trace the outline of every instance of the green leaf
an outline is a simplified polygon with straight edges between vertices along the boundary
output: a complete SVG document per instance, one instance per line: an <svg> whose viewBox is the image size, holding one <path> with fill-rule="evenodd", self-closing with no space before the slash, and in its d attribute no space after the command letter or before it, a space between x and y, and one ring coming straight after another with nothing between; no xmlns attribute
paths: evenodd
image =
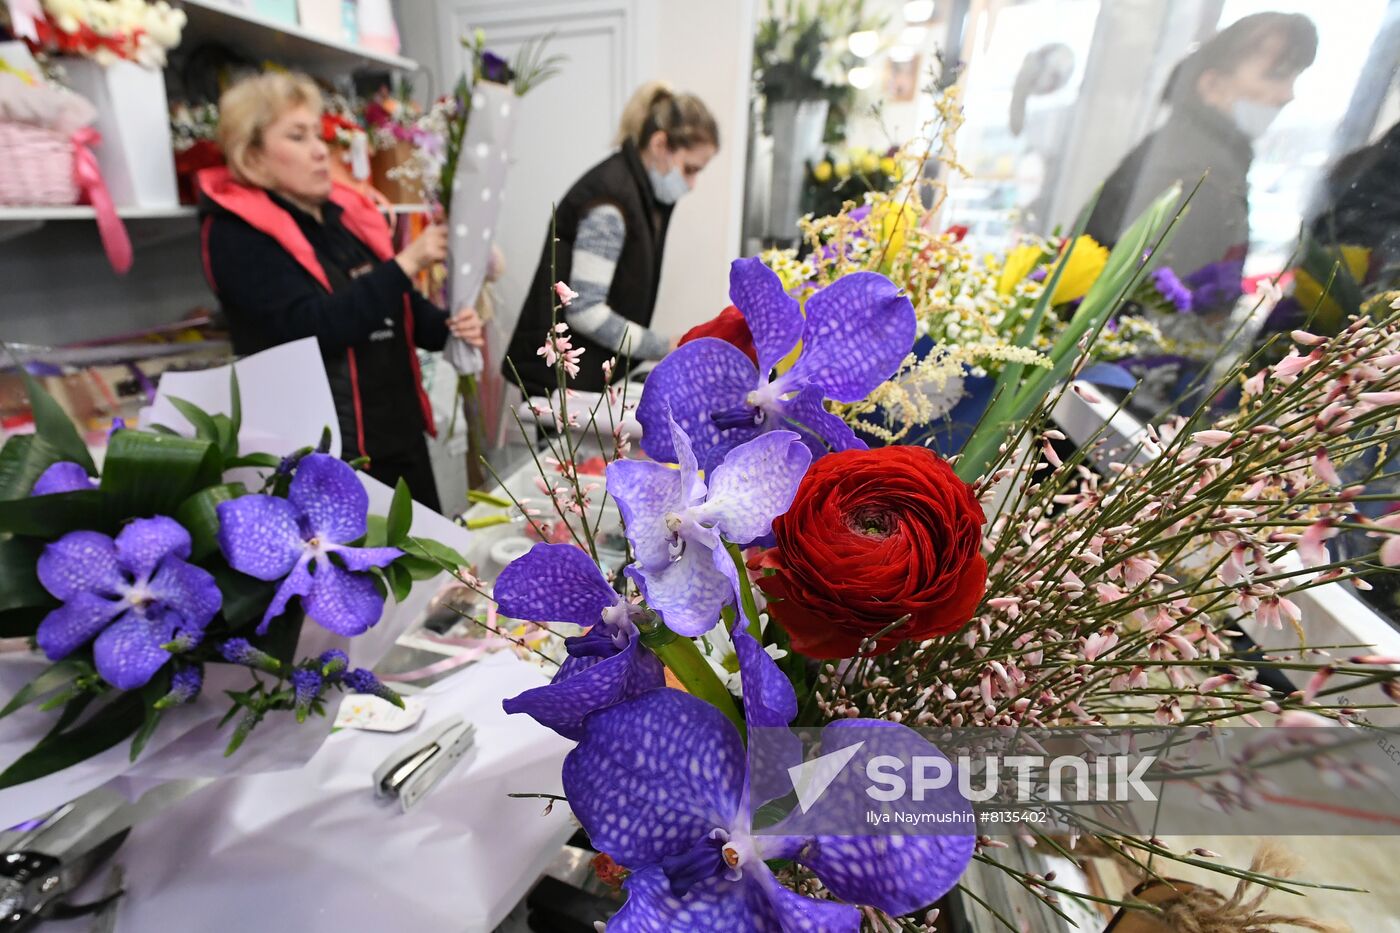
<svg viewBox="0 0 1400 933"><path fill-rule="evenodd" d="M431 579L444 572L437 562L426 558L406 555L393 563L407 571L413 581L422 581Z"/></svg>
<svg viewBox="0 0 1400 933"><path fill-rule="evenodd" d="M226 415L220 413L212 416L216 434L215 441L224 459L230 459L237 456L237 435L231 419Z"/></svg>
<svg viewBox="0 0 1400 933"><path fill-rule="evenodd" d="M387 518L387 539L390 546L399 546L407 538L412 522L412 498L405 480L401 477L397 482Z"/></svg>
<svg viewBox="0 0 1400 933"><path fill-rule="evenodd" d="M0 501L0 532L53 539L69 531L80 529L111 530L113 523L109 517L107 497L98 489Z"/></svg>
<svg viewBox="0 0 1400 933"><path fill-rule="evenodd" d="M129 692L120 695L80 725L65 731L51 732L0 774L0 788L10 787L38 779L76 764L115 746L140 728L144 718L143 704L139 693ZM75 699L75 704L91 699L87 695Z"/></svg>
<svg viewBox="0 0 1400 933"><path fill-rule="evenodd" d="M226 460L226 465L229 469L240 467L268 468L275 469L281 464L281 458L275 455L264 453L250 453Z"/></svg>
<svg viewBox="0 0 1400 933"><path fill-rule="evenodd" d="M77 463L85 469L90 476L96 475L97 471L85 442L59 403L26 371L21 371L29 398L35 425L35 433L41 437L57 451L62 459Z"/></svg>
<svg viewBox="0 0 1400 933"><path fill-rule="evenodd" d="M198 439L214 442L218 442L219 434L213 417L194 404L182 399L172 396L167 396L168 400L194 428Z"/></svg>
<svg viewBox="0 0 1400 933"><path fill-rule="evenodd" d="M232 426L235 443L234 449L227 455L231 457L237 455L236 439L241 431L242 418L241 397L240 388L236 371L236 366L230 364L230 412L229 416Z"/></svg>
<svg viewBox="0 0 1400 933"><path fill-rule="evenodd" d="M221 613L229 625L236 628L254 620L259 620L271 601L276 589L277 583L263 581L238 573L222 562L218 562L209 569L222 595L222 606Z"/></svg>
<svg viewBox="0 0 1400 933"><path fill-rule="evenodd" d="M58 604L39 582L36 572L37 560L43 549L41 542L30 539L12 537L0 539L0 611L18 608L42 606L51 607Z"/></svg>
<svg viewBox="0 0 1400 933"><path fill-rule="evenodd" d="M208 441L134 431L121 431L112 436L105 460L100 489L111 497L111 506L122 517L158 514L171 515L185 499L201 489L219 484L222 474L222 459L216 446Z"/></svg>
<svg viewBox="0 0 1400 933"><path fill-rule="evenodd" d="M161 720L165 710L156 706L157 701L169 691L170 677L167 669L141 689L140 693L145 709L144 720L132 740L130 750L130 761L136 761Z"/></svg>
<svg viewBox="0 0 1400 933"><path fill-rule="evenodd" d="M397 562L384 567L392 595L396 603L402 603L408 596L412 588L413 582L412 576L408 570Z"/></svg>
<svg viewBox="0 0 1400 933"><path fill-rule="evenodd" d="M360 546L367 547L383 547L388 545L387 526L387 521L384 516L374 515L368 515L366 533Z"/></svg>
<svg viewBox="0 0 1400 933"><path fill-rule="evenodd" d="M174 517L190 532L192 540L192 560L199 561L218 549L217 533L219 528L218 505L246 494L247 490L240 482L207 487L184 501L176 511Z"/></svg>
<svg viewBox="0 0 1400 933"><path fill-rule="evenodd" d="M0 711L0 718L6 717L19 709L56 691L72 684L84 671L84 666L71 660L64 660L51 665L17 692Z"/></svg>
<svg viewBox="0 0 1400 933"><path fill-rule="evenodd" d="M61 453L51 444L38 435L27 434L12 436L0 450L0 501L28 497L35 482L50 465L64 459Z"/></svg>
<svg viewBox="0 0 1400 933"><path fill-rule="evenodd" d="M435 540L427 538L410 537L399 546L407 554L434 562L441 569L450 572L469 565L464 556L449 546Z"/></svg>
<svg viewBox="0 0 1400 933"><path fill-rule="evenodd" d="M255 646L278 660L285 670L289 670L295 665L295 653L301 630L306 620L304 610L297 604L288 608L284 614L273 620L266 635L252 639Z"/></svg>

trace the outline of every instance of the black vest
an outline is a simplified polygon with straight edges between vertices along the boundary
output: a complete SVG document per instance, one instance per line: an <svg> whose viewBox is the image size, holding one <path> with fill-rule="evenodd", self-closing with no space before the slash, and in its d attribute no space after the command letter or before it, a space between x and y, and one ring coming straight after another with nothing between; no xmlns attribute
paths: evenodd
<svg viewBox="0 0 1400 933"><path fill-rule="evenodd" d="M507 383L516 384L514 365L530 395L544 395L558 387L554 370L535 352L542 346L552 320L553 282L570 280L574 244L580 219L592 208L605 202L619 208L626 224L626 237L608 295L608 303L615 312L644 327L650 327L656 301L666 232L672 207L656 202L635 145L628 140L620 150L591 169L575 183L555 209L554 232L558 244L552 244L547 230L541 258L523 305L502 371ZM617 347L604 347L580 335L572 335L573 346L585 347L578 376L570 381L571 388L595 392L603 390L602 364L617 354ZM616 375L622 376L624 362L619 358Z"/></svg>

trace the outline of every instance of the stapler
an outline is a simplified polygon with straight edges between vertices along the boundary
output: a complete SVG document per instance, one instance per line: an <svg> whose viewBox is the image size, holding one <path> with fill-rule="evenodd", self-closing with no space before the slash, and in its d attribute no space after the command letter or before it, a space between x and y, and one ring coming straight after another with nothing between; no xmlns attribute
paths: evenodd
<svg viewBox="0 0 1400 933"><path fill-rule="evenodd" d="M426 728L390 755L375 771L373 777L376 797L397 799L403 812L407 812L474 748L474 726L457 714Z"/></svg>

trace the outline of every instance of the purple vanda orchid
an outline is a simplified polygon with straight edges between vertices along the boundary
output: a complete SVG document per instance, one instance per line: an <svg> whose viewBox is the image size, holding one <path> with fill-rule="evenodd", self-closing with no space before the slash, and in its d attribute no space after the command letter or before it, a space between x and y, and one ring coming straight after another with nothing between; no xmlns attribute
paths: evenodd
<svg viewBox="0 0 1400 933"><path fill-rule="evenodd" d="M823 401L858 402L895 373L913 347L917 320L911 303L887 277L865 271L843 277L807 298L805 319L797 301L784 291L779 277L758 258L735 260L730 269L730 299L742 312L752 334L758 358L757 368L739 349L717 338L702 338L683 345L660 362L649 375L636 415L643 428L642 449L655 460L675 463L679 457L666 426L672 416L689 437L696 457L707 470L730 448L772 430L797 431L816 458L827 452L865 447L845 422L825 409ZM802 340L802 352L788 372L771 379L774 368Z"/></svg>
<svg viewBox="0 0 1400 933"><path fill-rule="evenodd" d="M514 619L538 622L564 622L591 628L585 635L564 639L568 655L549 685L531 689L502 703L507 714L524 713L565 737L576 740L582 736L583 719L589 714L664 685L664 672L660 661L641 644L634 619L641 608L631 605L612 589L588 554L572 544L539 544L503 569L493 588L500 612Z"/></svg>
<svg viewBox="0 0 1400 933"><path fill-rule="evenodd" d="M638 584L649 607L656 611L671 630L688 638L702 635L715 625L722 608L737 599L737 571L723 544L727 542L743 545L769 535L773 520L788 509L812 456L797 434L786 430L761 434L729 450L723 460L702 481L687 434L672 420L664 424L676 453L678 469L657 462L618 460L607 466L607 491L617 502L635 561L626 571Z"/></svg>
<svg viewBox="0 0 1400 933"><path fill-rule="evenodd" d="M97 484L78 463L67 461L59 461L52 464L44 470L35 482L31 490L31 496L39 496L66 493L97 488Z"/></svg>
<svg viewBox="0 0 1400 933"><path fill-rule="evenodd" d="M855 933L861 926L860 905L870 905L897 917L931 904L954 886L974 853L970 836L797 836L754 831L745 751L737 729L714 707L682 691L661 688L591 715L585 723L583 739L564 761L563 785L572 810L595 846L632 872L625 883L628 900L607 925L610 933L652 933L701 929L723 933L806 930ZM809 899L785 888L765 863L771 859L792 859L810 869L842 902ZM874 727L912 731L892 723L866 723ZM746 685L745 696L757 691Z"/></svg>
<svg viewBox="0 0 1400 933"><path fill-rule="evenodd" d="M264 581L282 580L256 631L264 634L272 620L282 614L292 596L300 596L306 614L328 630L344 636L358 636L374 625L383 613L384 599L368 570L390 564L403 554L394 547L367 548L347 546L366 535L369 496L348 464L327 454L311 453L298 462L286 499L267 495L243 496L220 504L218 542L230 566L239 572Z"/></svg>
<svg viewBox="0 0 1400 933"><path fill-rule="evenodd" d="M219 610L223 599L211 573L186 562L192 552L189 531L171 518L158 516L131 521L115 538L93 531L72 531L47 546L37 561L37 576L44 587L64 604L47 615L37 629L36 642L50 660L60 660L92 641L95 667L103 679L120 690L143 687L172 656L165 646L174 641L193 648L202 639L205 627Z"/></svg>

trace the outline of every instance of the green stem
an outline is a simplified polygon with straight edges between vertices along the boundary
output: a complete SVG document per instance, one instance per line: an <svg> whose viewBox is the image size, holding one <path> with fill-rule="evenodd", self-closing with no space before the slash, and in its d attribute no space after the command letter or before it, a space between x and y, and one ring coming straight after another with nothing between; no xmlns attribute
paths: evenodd
<svg viewBox="0 0 1400 933"><path fill-rule="evenodd" d="M756 603L741 550L737 544L725 542L725 547L735 566L739 583L742 608L746 619L748 630L755 640L762 644L761 631Z"/></svg>
<svg viewBox="0 0 1400 933"><path fill-rule="evenodd" d="M715 706L733 722L742 736L746 735L745 720L733 703L733 698L698 649L693 640L677 635L658 620L653 628L643 628L641 636L642 643L655 654L677 678L689 693Z"/></svg>

